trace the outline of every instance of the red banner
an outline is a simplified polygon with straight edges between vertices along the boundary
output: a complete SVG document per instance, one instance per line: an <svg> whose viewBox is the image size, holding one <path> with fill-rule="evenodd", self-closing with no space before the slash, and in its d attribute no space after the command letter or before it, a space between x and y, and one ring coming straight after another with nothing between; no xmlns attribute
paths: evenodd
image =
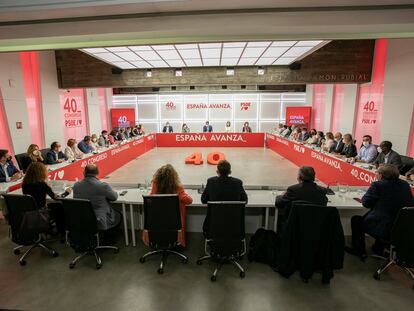
<svg viewBox="0 0 414 311"><path fill-rule="evenodd" d="M182 133L184 134L176 133L156 133L157 147L264 147L264 133Z"/></svg>
<svg viewBox="0 0 414 311"><path fill-rule="evenodd" d="M329 154L319 152L298 143L267 133L266 136L267 147L279 154L298 166L311 166L315 169L317 178L326 184L340 184L354 186L369 186L371 182L376 180L376 176L375 172L367 170L343 161Z"/></svg>
<svg viewBox="0 0 414 311"><path fill-rule="evenodd" d="M285 120L285 124L289 126L290 125L304 125L308 126L310 125L311 117L312 107L286 107Z"/></svg>
<svg viewBox="0 0 414 311"><path fill-rule="evenodd" d="M88 127L86 110L84 89L71 89L69 90L60 90L59 92L61 107L64 123L64 133L65 141L71 138L78 140L76 141L82 140L88 131Z"/></svg>
<svg viewBox="0 0 414 311"><path fill-rule="evenodd" d="M112 128L119 127L124 127L135 126L135 109L133 108L112 108L111 111L111 126Z"/></svg>

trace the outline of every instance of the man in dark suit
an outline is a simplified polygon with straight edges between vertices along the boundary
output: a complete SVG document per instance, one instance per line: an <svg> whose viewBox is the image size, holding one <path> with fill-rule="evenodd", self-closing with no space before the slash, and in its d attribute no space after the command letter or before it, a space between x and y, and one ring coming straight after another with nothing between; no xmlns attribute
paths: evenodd
<svg viewBox="0 0 414 311"><path fill-rule="evenodd" d="M53 142L51 145L51 150L47 152L46 157L46 164L56 164L61 163L67 160L67 158L63 152L61 150L61 145L57 142Z"/></svg>
<svg viewBox="0 0 414 311"><path fill-rule="evenodd" d="M299 143L300 142L305 142L309 139L310 135L309 137L309 131L308 133L307 128L302 128L298 138Z"/></svg>
<svg viewBox="0 0 414 311"><path fill-rule="evenodd" d="M10 155L8 154L8 150L0 150L0 181L1 183L15 181L23 177L23 173L12 163Z"/></svg>
<svg viewBox="0 0 414 311"><path fill-rule="evenodd" d="M414 201L409 184L399 178L399 172L397 166L390 164L382 164L377 171L377 177L378 181L373 182L367 192L362 198L362 205L370 210L363 216L354 216L351 218L352 240L352 248L346 247L346 251L351 254L361 257L363 260L366 256L365 243L365 233L366 233L377 239L372 247L373 252L379 255L383 255L385 245L380 241L389 239L393 223L400 209L406 207L414 206Z"/></svg>
<svg viewBox="0 0 414 311"><path fill-rule="evenodd" d="M389 141L384 141L380 143L379 149L379 153L374 163L377 167L381 164L391 164L395 165L399 170L403 165L400 155L396 152L392 150L392 143Z"/></svg>
<svg viewBox="0 0 414 311"><path fill-rule="evenodd" d="M223 160L218 163L217 168L217 172L218 176L212 177L207 180L206 188L204 190L201 197L201 201L204 205L209 201L243 201L247 203L248 199L247 195L243 187L243 184L241 180L230 176L231 172L231 166L229 162L225 160ZM203 226L203 232L206 232L208 225L208 219L206 216Z"/></svg>
<svg viewBox="0 0 414 311"><path fill-rule="evenodd" d="M203 132L206 133L204 132L209 132L209 133L213 131L213 129L211 125L210 126L209 121L206 121L205 125L203 127Z"/></svg>
<svg viewBox="0 0 414 311"><path fill-rule="evenodd" d="M290 209L291 205L293 201L305 201L312 204L323 205L327 205L328 200L326 195L327 189L318 185L314 182L315 180L315 171L312 167L304 166L299 169L298 178L297 176L298 183L287 188L287 191L282 195L276 197L275 205L279 210L283 210Z"/></svg>
<svg viewBox="0 0 414 311"><path fill-rule="evenodd" d="M166 122L165 126L163 128L162 132L165 133L173 133L173 127L168 123L170 122Z"/></svg>
<svg viewBox="0 0 414 311"><path fill-rule="evenodd" d="M330 148L329 151L329 153L341 153L344 147L344 144L342 140L342 135L340 132L336 132L334 136L334 142Z"/></svg>

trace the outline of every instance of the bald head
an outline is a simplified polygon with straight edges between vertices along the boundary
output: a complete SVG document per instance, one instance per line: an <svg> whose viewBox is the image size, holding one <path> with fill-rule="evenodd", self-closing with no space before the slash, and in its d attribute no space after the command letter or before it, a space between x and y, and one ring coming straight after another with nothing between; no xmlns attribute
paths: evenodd
<svg viewBox="0 0 414 311"><path fill-rule="evenodd" d="M93 164L88 164L85 168L84 172L84 176L87 177L97 177L99 175L99 171L97 166Z"/></svg>

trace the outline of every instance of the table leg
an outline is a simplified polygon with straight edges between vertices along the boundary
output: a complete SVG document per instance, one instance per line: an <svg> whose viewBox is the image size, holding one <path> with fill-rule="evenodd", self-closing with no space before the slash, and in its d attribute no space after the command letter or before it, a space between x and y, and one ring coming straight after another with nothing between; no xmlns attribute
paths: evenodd
<svg viewBox="0 0 414 311"><path fill-rule="evenodd" d="M125 203L122 203L122 207L123 221L124 231L125 243L127 247L129 244L129 237L127 227L126 210Z"/></svg>
<svg viewBox="0 0 414 311"><path fill-rule="evenodd" d="M273 225L274 229L273 227L274 232L277 232L277 228L278 216L278 210L275 206L274 211L275 211L274 220L274 227Z"/></svg>
<svg viewBox="0 0 414 311"><path fill-rule="evenodd" d="M133 210L133 204L130 204L130 209L131 225L132 242L133 247L134 246L135 248L136 244L135 227L135 224Z"/></svg>
<svg viewBox="0 0 414 311"><path fill-rule="evenodd" d="M269 207L266 207L265 210L265 229L268 230L269 226Z"/></svg>

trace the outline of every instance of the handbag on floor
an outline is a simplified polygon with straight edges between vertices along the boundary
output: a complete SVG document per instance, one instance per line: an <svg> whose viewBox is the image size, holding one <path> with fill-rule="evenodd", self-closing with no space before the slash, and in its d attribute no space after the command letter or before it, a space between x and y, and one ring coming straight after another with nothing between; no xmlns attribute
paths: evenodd
<svg viewBox="0 0 414 311"><path fill-rule="evenodd" d="M272 267L276 267L277 257L277 252L278 246L277 237L276 233L272 230L266 230L260 227L250 239L249 248L248 259L251 263L253 261L268 264Z"/></svg>

